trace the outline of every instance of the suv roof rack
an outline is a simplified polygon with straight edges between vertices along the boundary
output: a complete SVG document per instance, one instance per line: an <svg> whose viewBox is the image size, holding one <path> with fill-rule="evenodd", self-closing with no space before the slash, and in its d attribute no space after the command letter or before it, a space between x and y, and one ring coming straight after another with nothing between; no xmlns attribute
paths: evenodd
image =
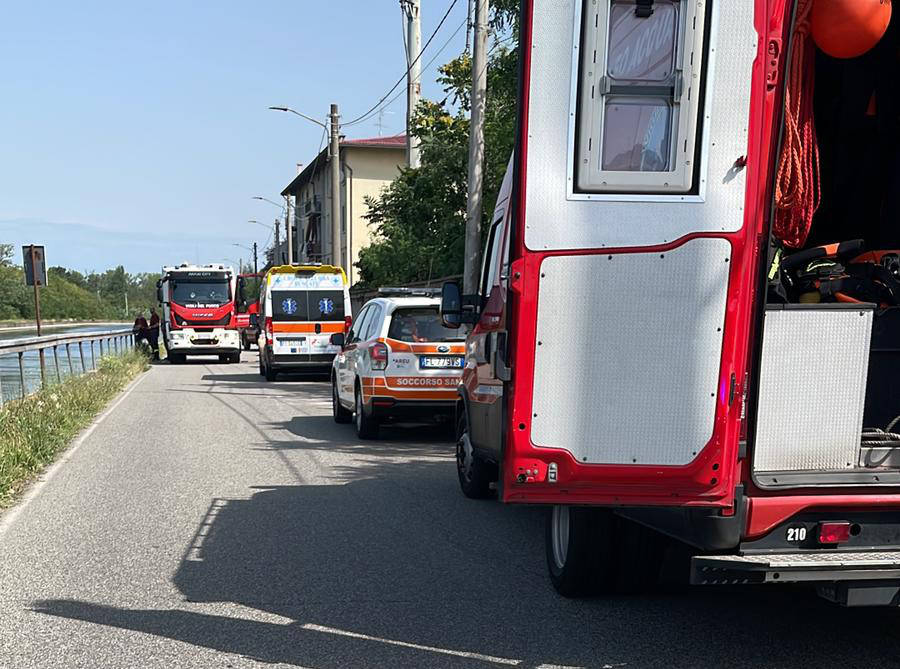
<svg viewBox="0 0 900 669"><path fill-rule="evenodd" d="M441 287L418 287L414 288L406 287L381 287L377 290L380 297L401 296L435 297L441 294Z"/></svg>

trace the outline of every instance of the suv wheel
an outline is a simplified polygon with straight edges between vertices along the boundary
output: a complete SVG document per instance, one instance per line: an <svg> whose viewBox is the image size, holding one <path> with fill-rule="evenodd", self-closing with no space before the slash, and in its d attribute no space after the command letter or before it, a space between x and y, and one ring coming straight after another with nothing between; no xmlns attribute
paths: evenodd
<svg viewBox="0 0 900 669"><path fill-rule="evenodd" d="M374 439L378 437L379 425L377 419L373 416L366 414L360 386L357 383L355 391L355 420L357 435L362 439Z"/></svg>
<svg viewBox="0 0 900 669"><path fill-rule="evenodd" d="M336 378L332 378L332 400L333 418L336 423L343 424L350 423L353 417L352 412L343 407L340 403L338 394Z"/></svg>

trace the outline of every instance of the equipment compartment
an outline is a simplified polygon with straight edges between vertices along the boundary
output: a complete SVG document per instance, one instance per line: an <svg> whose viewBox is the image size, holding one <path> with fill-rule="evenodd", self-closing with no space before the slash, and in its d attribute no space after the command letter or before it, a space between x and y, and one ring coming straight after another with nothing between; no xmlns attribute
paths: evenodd
<svg viewBox="0 0 900 669"><path fill-rule="evenodd" d="M806 471L829 472L852 470L858 467L867 379L867 370L874 310L873 305L826 304L805 305L790 304L768 306L765 315L753 465L755 472L793 472Z"/></svg>

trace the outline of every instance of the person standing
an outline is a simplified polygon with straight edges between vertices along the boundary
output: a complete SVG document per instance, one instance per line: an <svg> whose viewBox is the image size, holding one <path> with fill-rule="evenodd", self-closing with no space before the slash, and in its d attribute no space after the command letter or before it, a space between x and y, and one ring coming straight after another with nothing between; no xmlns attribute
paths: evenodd
<svg viewBox="0 0 900 669"><path fill-rule="evenodd" d="M148 323L142 312L137 312L136 315L132 330L134 337L135 344L140 345L142 341L148 341L148 332L149 328Z"/></svg>
<svg viewBox="0 0 900 669"><path fill-rule="evenodd" d="M154 307L150 307L150 318L148 330L148 340L153 356L153 360L159 360L159 347L160 319Z"/></svg>

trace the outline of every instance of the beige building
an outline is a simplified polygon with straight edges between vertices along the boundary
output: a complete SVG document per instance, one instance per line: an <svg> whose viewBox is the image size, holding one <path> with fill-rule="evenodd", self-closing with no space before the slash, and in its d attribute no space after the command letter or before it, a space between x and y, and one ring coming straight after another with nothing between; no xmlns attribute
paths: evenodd
<svg viewBox="0 0 900 669"><path fill-rule="evenodd" d="M404 135L363 139L341 139L340 146L342 216L341 225L343 265L351 285L359 281L359 273L355 265L359 257L359 251L371 242L371 231L365 216L368 210L365 201L366 196L378 196L382 189L399 175L400 167L406 164L406 140ZM294 245L294 256L298 262L332 263L331 184L327 147L285 187L281 195L288 198Z"/></svg>

